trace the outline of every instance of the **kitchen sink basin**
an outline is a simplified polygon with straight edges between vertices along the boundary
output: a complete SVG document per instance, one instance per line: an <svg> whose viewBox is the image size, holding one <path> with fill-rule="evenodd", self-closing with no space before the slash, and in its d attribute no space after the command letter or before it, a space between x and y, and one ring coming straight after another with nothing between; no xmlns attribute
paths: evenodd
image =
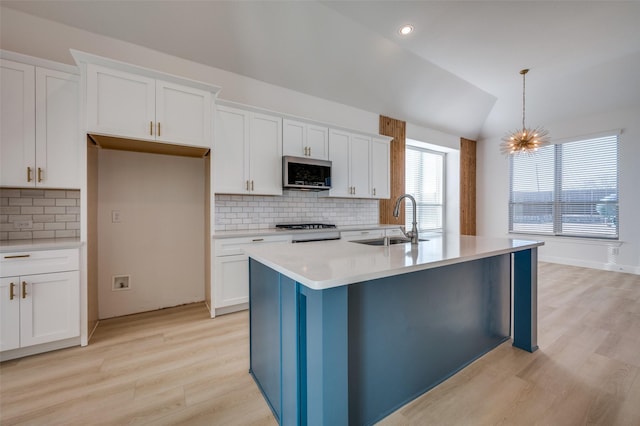
<svg viewBox="0 0 640 426"><path fill-rule="evenodd" d="M377 246L385 246L385 238L377 238L375 239L359 240L351 241L351 242L368 245ZM387 239L389 240L388 244L391 245L410 243L410 239L403 238L399 237L391 237ZM429 241L426 239L419 239L419 241Z"/></svg>

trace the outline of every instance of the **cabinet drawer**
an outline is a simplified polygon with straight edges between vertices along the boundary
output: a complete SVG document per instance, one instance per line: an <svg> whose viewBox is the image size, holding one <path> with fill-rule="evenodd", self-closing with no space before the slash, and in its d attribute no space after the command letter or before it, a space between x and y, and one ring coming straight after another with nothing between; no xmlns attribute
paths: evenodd
<svg viewBox="0 0 640 426"><path fill-rule="evenodd" d="M363 239L367 239L380 238L384 237L385 233L383 229L370 229L372 230L350 231L346 231L340 233L342 239L346 241L351 241Z"/></svg>
<svg viewBox="0 0 640 426"><path fill-rule="evenodd" d="M2 277L70 271L79 269L79 249L62 249L60 250L51 250L3 253L0 261L1 273Z"/></svg>
<svg viewBox="0 0 640 426"><path fill-rule="evenodd" d="M216 257L225 256L240 255L244 254L244 248L250 244L256 244L280 242L287 242L291 240L291 235L279 235L277 236L269 236L259 237L261 236L239 238L221 239L215 241L214 248L214 254Z"/></svg>

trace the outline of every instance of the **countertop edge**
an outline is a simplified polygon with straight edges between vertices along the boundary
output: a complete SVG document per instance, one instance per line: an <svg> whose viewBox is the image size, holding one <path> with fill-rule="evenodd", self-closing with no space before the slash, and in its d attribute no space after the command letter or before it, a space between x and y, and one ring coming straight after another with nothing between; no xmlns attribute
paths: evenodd
<svg viewBox="0 0 640 426"><path fill-rule="evenodd" d="M80 248L83 244L79 238L59 238L57 239L46 239L24 240L10 240L0 241L0 253L49 250L76 248Z"/></svg>
<svg viewBox="0 0 640 426"><path fill-rule="evenodd" d="M257 261L313 290L324 290L336 287L398 275L460 263L536 248L544 245L544 241L518 240L527 243L514 247L506 247L501 249L491 250L485 252L438 260L421 264L394 268L381 271L368 272L332 279L318 281L310 279L272 261L258 253L252 253L251 248L247 249L247 255Z"/></svg>

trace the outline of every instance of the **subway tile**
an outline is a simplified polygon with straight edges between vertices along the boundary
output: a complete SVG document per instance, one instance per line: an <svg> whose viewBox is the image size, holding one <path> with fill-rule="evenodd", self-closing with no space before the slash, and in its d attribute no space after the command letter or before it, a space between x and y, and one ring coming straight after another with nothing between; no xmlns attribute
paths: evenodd
<svg viewBox="0 0 640 426"><path fill-rule="evenodd" d="M80 207L66 207L66 213L69 214L79 214L80 212Z"/></svg>
<svg viewBox="0 0 640 426"><path fill-rule="evenodd" d="M77 220L77 219L76 215L69 215L63 214L65 215L56 215L55 218L56 222L72 222Z"/></svg>
<svg viewBox="0 0 640 426"><path fill-rule="evenodd" d="M45 190L44 197L47 198L64 198L65 196L65 191L61 190Z"/></svg>
<svg viewBox="0 0 640 426"><path fill-rule="evenodd" d="M35 207L33 206L24 206L22 207L21 208L21 214L36 214L34 215L43 214L44 212L44 208L40 206Z"/></svg>
<svg viewBox="0 0 640 426"><path fill-rule="evenodd" d="M71 199L60 198L56 199L56 206L71 206L75 207L76 205L76 199Z"/></svg>
<svg viewBox="0 0 640 426"><path fill-rule="evenodd" d="M9 205L12 206L31 206L33 203L33 199L31 198L9 198Z"/></svg>
<svg viewBox="0 0 640 426"><path fill-rule="evenodd" d="M65 238L74 237L77 235L76 234L75 230L56 230L55 233L55 238Z"/></svg>
<svg viewBox="0 0 640 426"><path fill-rule="evenodd" d="M35 239L54 238L55 236L55 231L34 231L33 234L33 238Z"/></svg>
<svg viewBox="0 0 640 426"><path fill-rule="evenodd" d="M39 198L35 198L37 199L33 199L33 206L55 206L55 199Z"/></svg>
<svg viewBox="0 0 640 426"><path fill-rule="evenodd" d="M80 229L80 223L78 222L67 222L66 225L66 229L69 230L69 229L78 230Z"/></svg>
<svg viewBox="0 0 640 426"><path fill-rule="evenodd" d="M56 207L58 206L54 207L45 207L44 212L46 214L64 214L66 213L66 209L64 206Z"/></svg>
<svg viewBox="0 0 640 426"><path fill-rule="evenodd" d="M56 221L55 220L55 215L48 215L42 214L44 215L34 215L33 217L33 221L36 222L47 223Z"/></svg>
<svg viewBox="0 0 640 426"><path fill-rule="evenodd" d="M0 189L0 197L5 198L19 198L20 196L20 189L9 189L4 188Z"/></svg>
<svg viewBox="0 0 640 426"><path fill-rule="evenodd" d="M20 197L23 198L40 198L44 197L44 190L36 189L21 189L20 192Z"/></svg>
<svg viewBox="0 0 640 426"><path fill-rule="evenodd" d="M80 191L78 190L73 190L71 191L66 191L65 194L66 198L80 199Z"/></svg>
<svg viewBox="0 0 640 426"><path fill-rule="evenodd" d="M52 222L48 223L44 223L44 229L47 230L62 230L66 229L66 224L63 222L57 223L59 222Z"/></svg>
<svg viewBox="0 0 640 426"><path fill-rule="evenodd" d="M3 206L5 207L0 207L0 214L7 215L11 215L20 214L20 206Z"/></svg>
<svg viewBox="0 0 640 426"><path fill-rule="evenodd" d="M0 231L0 241L3 241L8 240L8 232L4 232Z"/></svg>
<svg viewBox="0 0 640 426"><path fill-rule="evenodd" d="M17 240L32 239L32 232L26 231L17 231L15 232L8 232L8 240Z"/></svg>

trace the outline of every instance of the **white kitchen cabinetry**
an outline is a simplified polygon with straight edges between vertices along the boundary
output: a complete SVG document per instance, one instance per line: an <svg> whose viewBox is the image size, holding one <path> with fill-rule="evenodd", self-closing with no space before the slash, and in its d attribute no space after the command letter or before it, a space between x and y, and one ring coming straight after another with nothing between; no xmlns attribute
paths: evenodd
<svg viewBox="0 0 640 426"><path fill-rule="evenodd" d="M370 150L371 138L363 135L354 134L344 131L334 129L330 129L329 134L329 152L332 163L332 188L329 192L329 196L338 197L370 198L370 183L369 179L370 167Z"/></svg>
<svg viewBox="0 0 640 426"><path fill-rule="evenodd" d="M51 349L44 347L40 350L30 352L7 354L7 351L69 339L78 338L80 334L80 297L79 274L79 254L77 249L24 252L2 253L2 276L0 280L0 314L1 322L0 349L3 360ZM79 340L68 345L79 344Z"/></svg>
<svg viewBox="0 0 640 426"><path fill-rule="evenodd" d="M79 93L79 76L72 74L23 63L2 59L1 64L1 136L0 185L7 186L53 188L79 188L79 145L78 141Z"/></svg>
<svg viewBox="0 0 640 426"><path fill-rule="evenodd" d="M293 120L283 119L283 155L302 157L325 160L329 159L328 127L325 127Z"/></svg>
<svg viewBox="0 0 640 426"><path fill-rule="evenodd" d="M216 116L216 126L214 157L214 191L218 193L264 195L282 195L282 121L280 117L253 111L218 105Z"/></svg>
<svg viewBox="0 0 640 426"><path fill-rule="evenodd" d="M280 235L276 236L252 237L221 239L214 240L214 256L213 305L218 314L231 312L240 309L246 309L246 305L249 301L249 274L248 257L243 250L248 246L255 244L266 244L291 241L291 235Z"/></svg>
<svg viewBox="0 0 640 426"><path fill-rule="evenodd" d="M89 63L87 67L87 132L96 134L199 147L210 147L211 133L211 116L212 94L208 91L189 86L187 79L183 85Z"/></svg>
<svg viewBox="0 0 640 426"><path fill-rule="evenodd" d="M388 140L384 139L372 138L371 143L371 165L370 169L371 183L371 198L386 199L390 198L390 144Z"/></svg>

